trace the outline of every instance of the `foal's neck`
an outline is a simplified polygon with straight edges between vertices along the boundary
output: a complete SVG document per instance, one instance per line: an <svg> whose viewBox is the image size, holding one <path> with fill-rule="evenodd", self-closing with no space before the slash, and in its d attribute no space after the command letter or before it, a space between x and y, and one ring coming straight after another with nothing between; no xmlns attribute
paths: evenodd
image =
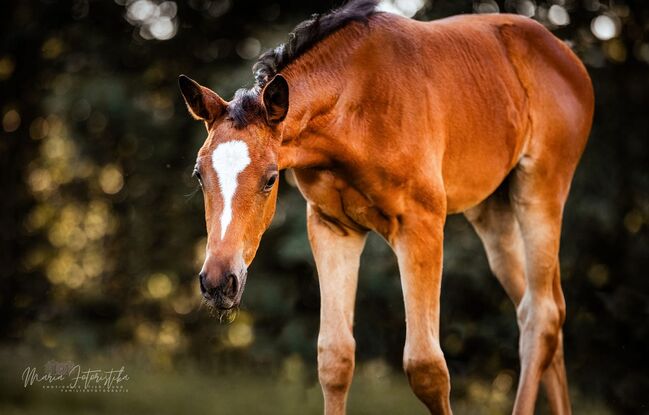
<svg viewBox="0 0 649 415"><path fill-rule="evenodd" d="M362 40L359 34L365 27L356 23L353 27L346 27L313 47L310 51L289 65L282 73L288 79L290 87L290 109L282 129L282 144L280 162L281 168L325 168L335 163L339 165L340 141L346 139L348 134L344 132L345 126L345 110L338 105L341 94L345 93L349 83L350 59Z"/></svg>

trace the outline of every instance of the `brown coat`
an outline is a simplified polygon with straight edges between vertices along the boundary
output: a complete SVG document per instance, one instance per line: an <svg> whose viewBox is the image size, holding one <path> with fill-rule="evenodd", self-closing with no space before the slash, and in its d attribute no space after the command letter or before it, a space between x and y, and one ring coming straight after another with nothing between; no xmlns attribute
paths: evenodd
<svg viewBox="0 0 649 415"><path fill-rule="evenodd" d="M271 65L262 66L255 89L239 93L231 103L183 76L179 81L191 114L205 121L209 135L199 154L196 170L203 182L208 234L207 258L200 275L202 293L216 308L227 309L238 306L246 279L246 271L275 210L277 170L293 168L299 188L307 201L308 233L319 273L322 305L318 352L319 375L327 414L343 413L354 366L353 312L359 260L368 230L378 232L391 244L399 262L407 321L404 367L414 392L432 413L450 413L450 380L439 341L439 303L444 225L447 214L463 212L483 241L491 268L517 307L520 340L521 374L513 413L533 414L540 380L545 386L553 414L570 413L561 331L565 313L558 259L562 212L577 163L587 141L593 114L593 90L586 70L569 48L534 20L512 15L464 16L424 23L388 14L371 12L373 0L357 0L344 10L302 27L320 36L287 62L285 48L269 54ZM333 33L317 33L318 27L329 27Z"/></svg>

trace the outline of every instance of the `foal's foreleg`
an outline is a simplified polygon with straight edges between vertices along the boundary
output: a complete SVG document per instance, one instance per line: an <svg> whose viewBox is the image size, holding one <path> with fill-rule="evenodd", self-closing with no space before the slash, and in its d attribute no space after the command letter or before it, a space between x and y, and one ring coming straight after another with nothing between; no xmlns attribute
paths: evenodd
<svg viewBox="0 0 649 415"><path fill-rule="evenodd" d="M416 395L427 407L432 414L451 414L449 398L450 390L450 381L449 374L439 340L439 323L443 236L445 212L434 215L422 212L411 212L411 216L402 219L400 233L394 244L400 269L404 300L407 327L403 361L410 385Z"/></svg>
<svg viewBox="0 0 649 415"><path fill-rule="evenodd" d="M524 244L519 225L513 212L509 198L509 194L502 192L493 195L478 206L467 211L465 215L476 231L484 245L491 270L495 275L516 307L521 303L525 289L525 257ZM546 390L551 411L555 415L565 415L571 413L563 355L562 336L559 332L559 340L550 366L545 370L542 380ZM555 301L559 302L559 307L564 307L562 294L559 285L556 295ZM560 281L556 279L555 283L560 285Z"/></svg>
<svg viewBox="0 0 649 415"><path fill-rule="evenodd" d="M355 358L355 342L352 331L355 297L360 256L364 246L366 235L331 223L322 218L309 206L307 210L308 234L318 272L321 298L320 330L318 340L318 372L325 403L325 414L344 414L348 391L352 381Z"/></svg>

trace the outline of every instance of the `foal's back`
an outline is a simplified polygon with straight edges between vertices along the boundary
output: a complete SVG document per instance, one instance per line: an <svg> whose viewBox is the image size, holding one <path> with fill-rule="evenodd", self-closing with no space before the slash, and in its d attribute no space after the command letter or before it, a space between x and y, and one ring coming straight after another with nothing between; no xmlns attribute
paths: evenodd
<svg viewBox="0 0 649 415"><path fill-rule="evenodd" d="M439 171L447 196L449 213L463 211L477 204L493 192L525 155L537 156L541 153L561 153L567 168L574 168L586 142L592 117L593 95L589 78L583 65L570 49L541 25L531 19L514 15L465 15L429 22L420 22L389 14L377 14L371 18L367 40L352 60L354 79L364 80L356 84L373 86L370 101L365 104L384 122L373 122L377 129L371 135L373 141L384 141L384 148L391 148L397 139L400 146L407 146L409 151L386 155L394 165L417 164L435 174ZM386 128L385 114L393 115L392 128Z"/></svg>

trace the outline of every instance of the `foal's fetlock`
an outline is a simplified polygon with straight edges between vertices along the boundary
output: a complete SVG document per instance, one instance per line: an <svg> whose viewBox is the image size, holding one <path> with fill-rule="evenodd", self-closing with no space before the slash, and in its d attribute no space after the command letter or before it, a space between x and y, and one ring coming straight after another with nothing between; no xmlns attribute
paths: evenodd
<svg viewBox="0 0 649 415"><path fill-rule="evenodd" d="M346 392L351 384L355 364L354 361L354 345L353 344L339 344L319 345L318 350L318 375L321 386L327 391L332 392Z"/></svg>
<svg viewBox="0 0 649 415"><path fill-rule="evenodd" d="M443 410L444 405L448 402L448 398L450 390L450 376L443 355L441 352L432 356L420 357L408 357L404 358L404 369L409 381L411 388L417 397L430 408L442 405L439 409Z"/></svg>

